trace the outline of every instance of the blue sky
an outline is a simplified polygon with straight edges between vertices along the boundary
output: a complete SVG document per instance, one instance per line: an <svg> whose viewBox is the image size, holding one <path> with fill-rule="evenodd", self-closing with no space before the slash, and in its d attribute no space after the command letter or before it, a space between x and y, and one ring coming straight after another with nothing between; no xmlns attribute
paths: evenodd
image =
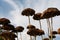
<svg viewBox="0 0 60 40"><path fill-rule="evenodd" d="M37 14L37 12L39 12L43 13L43 11L49 7L55 7L59 9L60 11L60 7L59 3L60 5L60 0L0 0L0 18L4 18L3 17L7 18L11 20L11 25L12 23L15 27L20 25L24 27L25 29L23 33L22 32L23 36L26 36L22 38L24 39L23 40L24 40L26 39L25 38L27 39L26 40L29 40L29 38L26 38L27 37L28 37L30 36L26 34L26 30L27 32L26 27L28 24L28 18L24 16L21 15L22 10L26 8L31 8L35 10ZM53 22L54 24L53 23L54 29L55 30L57 30L60 26L60 16L57 16L53 18ZM39 24L38 21L33 20L31 16L31 24L35 25L38 29L39 28ZM42 26L45 31L47 31L47 29L46 20L41 20L42 22ZM58 36L56 39L59 40L59 38ZM41 40L38 38L37 38L37 39ZM37 24L36 25L36 23L37 23ZM19 35L19 37L20 37L20 36ZM57 38L58 38L58 39L57 39Z"/></svg>

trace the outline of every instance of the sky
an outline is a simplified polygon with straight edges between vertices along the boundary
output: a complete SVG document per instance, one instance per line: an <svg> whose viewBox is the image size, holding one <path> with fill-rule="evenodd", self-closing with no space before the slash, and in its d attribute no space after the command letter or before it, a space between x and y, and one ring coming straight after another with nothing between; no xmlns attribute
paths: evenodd
<svg viewBox="0 0 60 40"><path fill-rule="evenodd" d="M59 3L60 5L60 0L0 0L0 18L6 18L10 19L11 23L12 24L16 27L19 26L23 26L25 29L22 33L23 40L29 40L29 35L26 34L27 30L26 28L28 24L28 18L26 16L22 16L21 13L23 9L27 8L31 8L35 10L37 14L38 12L43 13L44 10L50 7L55 7L59 9L60 11L60 7ZM60 16L55 16L57 17L53 17L53 24L54 30L57 30L60 26ZM32 19L34 18L30 17L31 18L30 22L31 20L31 24L36 26L36 28L39 28L39 24L38 21ZM44 31L47 31L47 24L45 19L40 21L42 21L42 29L44 29ZM57 35L55 36L57 36L56 40L59 40L60 37ZM37 37L38 40L40 40L40 37ZM20 35L19 38L20 40Z"/></svg>

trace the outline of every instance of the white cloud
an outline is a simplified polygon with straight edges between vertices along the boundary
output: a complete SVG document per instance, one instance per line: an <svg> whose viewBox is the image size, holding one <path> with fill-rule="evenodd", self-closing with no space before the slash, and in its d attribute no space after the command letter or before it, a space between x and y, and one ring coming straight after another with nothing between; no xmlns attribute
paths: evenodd
<svg viewBox="0 0 60 40"><path fill-rule="evenodd" d="M9 2L8 3L12 5L10 6L13 6L15 10L19 10L17 9L19 8L17 4L12 1L14 0L5 0L5 2Z"/></svg>
<svg viewBox="0 0 60 40"><path fill-rule="evenodd" d="M10 11L10 13L12 16L12 22L17 25L19 25L22 18L21 17L21 12L19 6L12 0L5 0L5 2L8 2L12 7L13 5L13 9L15 10ZM22 10L22 7L21 8ZM14 19L14 20L13 21L13 19Z"/></svg>
<svg viewBox="0 0 60 40"><path fill-rule="evenodd" d="M59 0L49 0L47 7L57 7L57 9L59 5L57 4L60 4Z"/></svg>

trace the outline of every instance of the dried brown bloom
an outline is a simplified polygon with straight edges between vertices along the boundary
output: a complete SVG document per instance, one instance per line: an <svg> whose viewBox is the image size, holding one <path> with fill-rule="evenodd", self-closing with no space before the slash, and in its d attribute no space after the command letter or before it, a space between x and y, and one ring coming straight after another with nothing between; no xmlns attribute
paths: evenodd
<svg viewBox="0 0 60 40"><path fill-rule="evenodd" d="M19 26L14 29L18 32L21 32L25 29L21 26Z"/></svg>
<svg viewBox="0 0 60 40"><path fill-rule="evenodd" d="M60 34L60 28L57 30L58 34Z"/></svg>
<svg viewBox="0 0 60 40"><path fill-rule="evenodd" d="M58 15L59 11L57 8L50 7L52 8L48 8L48 9L44 11L42 16L45 18L48 18L53 17L57 15Z"/></svg>
<svg viewBox="0 0 60 40"><path fill-rule="evenodd" d="M28 24L27 29L35 29L35 26L33 25L29 25Z"/></svg>
<svg viewBox="0 0 60 40"><path fill-rule="evenodd" d="M22 11L22 15L29 16L31 16L35 14L35 10L34 10L30 8L27 8Z"/></svg>
<svg viewBox="0 0 60 40"><path fill-rule="evenodd" d="M36 29L31 29L27 31L27 34L31 36L37 36L38 34Z"/></svg>
<svg viewBox="0 0 60 40"><path fill-rule="evenodd" d="M2 34L0 34L2 36L8 37L11 38L16 38L17 37L14 33L6 31L7 32L2 32Z"/></svg>
<svg viewBox="0 0 60 40"><path fill-rule="evenodd" d="M41 13L36 13L33 17L34 20L38 20L43 19L41 15L43 14Z"/></svg>
<svg viewBox="0 0 60 40"><path fill-rule="evenodd" d="M42 40L49 40L49 38L45 38Z"/></svg>
<svg viewBox="0 0 60 40"><path fill-rule="evenodd" d="M43 30L39 29L37 29L37 30L39 34L37 35L41 36L39 35L44 35L45 34Z"/></svg>
<svg viewBox="0 0 60 40"><path fill-rule="evenodd" d="M5 24L1 27L5 30L14 30L14 26L10 24Z"/></svg>
<svg viewBox="0 0 60 40"><path fill-rule="evenodd" d="M54 35L52 35L52 38L56 38L56 36ZM51 35L48 37L51 38Z"/></svg>
<svg viewBox="0 0 60 40"><path fill-rule="evenodd" d="M44 35L44 31L43 30L35 29L31 29L29 30L28 30L27 34L31 36L43 35Z"/></svg>
<svg viewBox="0 0 60 40"><path fill-rule="evenodd" d="M52 31L52 33L53 35L57 34L57 31Z"/></svg>
<svg viewBox="0 0 60 40"><path fill-rule="evenodd" d="M10 20L5 18L0 18L0 24L6 24L10 23Z"/></svg>

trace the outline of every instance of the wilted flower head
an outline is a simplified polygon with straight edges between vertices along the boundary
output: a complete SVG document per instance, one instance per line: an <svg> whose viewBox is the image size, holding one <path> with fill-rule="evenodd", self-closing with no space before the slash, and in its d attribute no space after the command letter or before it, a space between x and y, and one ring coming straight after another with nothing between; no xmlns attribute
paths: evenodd
<svg viewBox="0 0 60 40"><path fill-rule="evenodd" d="M22 11L22 15L29 16L31 16L35 14L35 10L34 10L30 8L27 8Z"/></svg>

